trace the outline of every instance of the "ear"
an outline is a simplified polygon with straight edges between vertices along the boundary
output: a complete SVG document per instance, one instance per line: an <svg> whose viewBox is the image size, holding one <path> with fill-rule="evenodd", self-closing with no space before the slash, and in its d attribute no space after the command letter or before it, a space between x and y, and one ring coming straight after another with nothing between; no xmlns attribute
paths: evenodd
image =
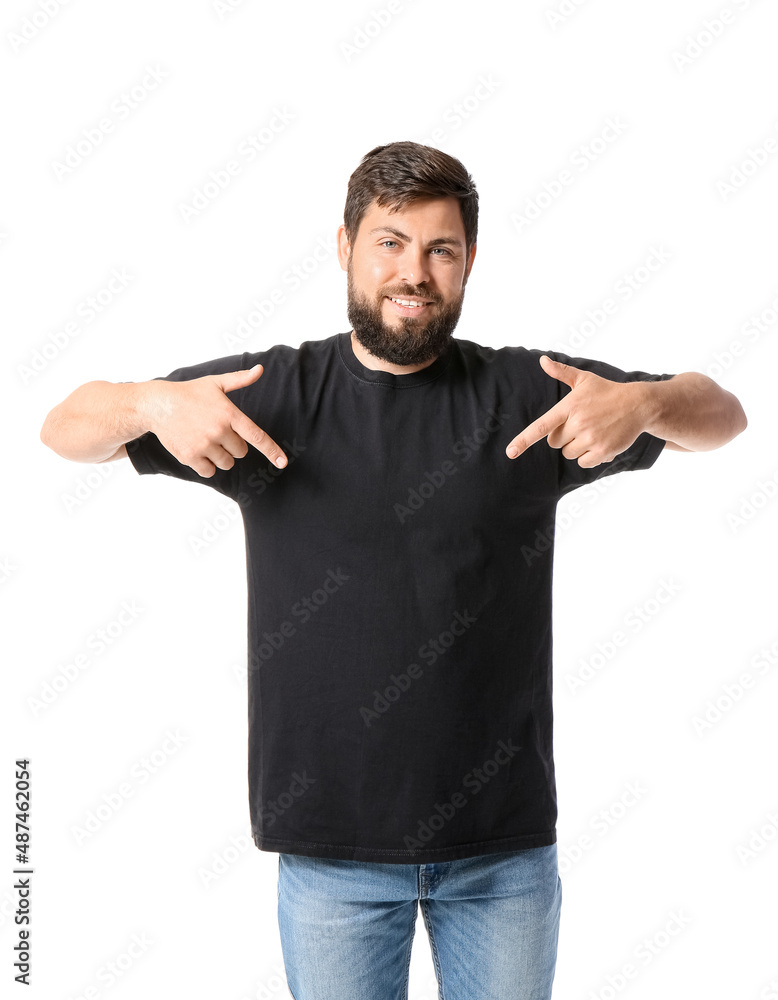
<svg viewBox="0 0 778 1000"><path fill-rule="evenodd" d="M350 242L346 233L345 225L341 224L338 228L337 233L337 253L339 262L342 270L346 271L348 267L348 261L351 250Z"/></svg>

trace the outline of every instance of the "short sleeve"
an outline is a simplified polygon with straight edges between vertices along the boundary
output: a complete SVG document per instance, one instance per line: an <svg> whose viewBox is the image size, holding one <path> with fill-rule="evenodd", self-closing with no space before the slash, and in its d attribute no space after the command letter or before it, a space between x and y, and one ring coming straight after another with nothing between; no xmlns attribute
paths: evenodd
<svg viewBox="0 0 778 1000"><path fill-rule="evenodd" d="M141 475L161 474L187 481L204 484L227 496L235 498L239 492L237 471L239 463L235 462L230 470L217 469L212 477L201 477L194 469L180 462L166 450L154 433L150 431L126 444L127 455L136 471ZM186 367L179 368L167 375L158 377L153 380L187 381L209 375L225 373L245 369L247 354L230 356ZM225 394L238 405L236 397L242 390Z"/></svg>
<svg viewBox="0 0 778 1000"><path fill-rule="evenodd" d="M557 449L559 492L560 496L603 477L625 471L633 471L650 468L658 458L666 442L662 439L645 432L639 435L630 447L609 462L590 468L581 467L576 459L568 459L563 456L561 449ZM638 381L665 381L673 378L674 374L653 374L642 371L624 371L612 365L596 360L569 356L560 352L544 351L552 359L598 375L609 380L623 383ZM572 390L563 382L556 380L560 400Z"/></svg>

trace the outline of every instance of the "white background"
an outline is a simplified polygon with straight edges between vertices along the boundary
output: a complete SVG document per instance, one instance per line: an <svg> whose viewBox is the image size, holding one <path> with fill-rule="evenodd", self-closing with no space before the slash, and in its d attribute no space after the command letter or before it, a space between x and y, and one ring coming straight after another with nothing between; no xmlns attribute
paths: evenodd
<svg viewBox="0 0 778 1000"><path fill-rule="evenodd" d="M560 506L555 568L555 720L563 906L554 997L760 999L778 996L775 901L778 854L774 550L778 512L773 385L776 360L776 11L773 5L662 0L481 4L419 0L274 5L246 0L228 12L205 0L49 1L52 17L31 0L3 4L0 247L5 484L1 544L3 637L0 984L13 981L13 764L22 754L32 761L32 997L220 997L286 996L276 913L277 855L258 851L249 840L246 770L245 563L237 508L213 491L159 476L139 477L127 461L101 467L68 463L39 442L46 412L83 382L145 380L197 362L346 331L345 278L331 250L313 267L312 250L330 242L341 219L348 177L368 149L399 138L430 142L461 158L480 188L479 252L456 336L490 345L560 348L610 296L619 307L602 325L585 327L578 355L649 372L703 371L739 397L750 421L746 432L721 449L695 454L664 452L651 470L612 478L600 495L574 491ZM419 917L411 967L410 1000L437 996L426 933ZM280 288L285 296L239 348L224 341L258 301ZM197 215L182 210L231 159L241 170ZM124 601L143 610L99 655L90 637L116 620ZM75 831L128 781L132 795L80 842ZM250 163L238 150L280 113L289 121ZM107 286L114 268L133 277L90 319L85 302ZM195 555L190 541L221 515L216 541ZM296 290L283 275L308 259L309 272ZM596 668L574 694L569 683L584 661ZM630 299L615 294L629 274L644 279ZM566 168L572 180L552 198L543 191ZM81 653L90 663L66 684L64 670ZM207 887L202 876L219 857L230 861ZM114 125L98 145L87 139L107 116ZM655 271L637 269L659 248L666 260ZM125 960L134 935L148 943L133 961ZM516 222L538 198L536 219L522 228ZM34 707L54 681L60 689L47 706ZM673 914L682 914L683 929L662 935ZM111 961L127 970L108 986ZM607 645L619 630L629 637L619 649Z"/></svg>

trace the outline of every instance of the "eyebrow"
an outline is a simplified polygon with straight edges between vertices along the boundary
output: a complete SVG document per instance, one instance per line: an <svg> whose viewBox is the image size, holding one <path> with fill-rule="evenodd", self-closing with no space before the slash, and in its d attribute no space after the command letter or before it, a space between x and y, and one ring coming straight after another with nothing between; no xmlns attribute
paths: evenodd
<svg viewBox="0 0 778 1000"><path fill-rule="evenodd" d="M373 229L369 231L368 235L373 235L381 233L388 233L408 242L412 242L412 238L398 230L389 226L381 226ZM439 237L429 241L428 246L445 245L449 245L463 247L462 241L454 237Z"/></svg>

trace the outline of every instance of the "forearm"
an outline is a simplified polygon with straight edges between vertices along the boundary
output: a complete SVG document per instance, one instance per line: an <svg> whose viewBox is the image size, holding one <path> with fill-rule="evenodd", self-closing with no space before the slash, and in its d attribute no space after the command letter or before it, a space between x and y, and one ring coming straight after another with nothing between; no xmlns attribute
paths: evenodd
<svg viewBox="0 0 778 1000"><path fill-rule="evenodd" d="M747 419L738 399L707 376L697 372L683 372L666 381L632 383L640 387L643 430L690 451L712 450L725 444L747 428Z"/></svg>
<svg viewBox="0 0 778 1000"><path fill-rule="evenodd" d="M135 439L150 429L148 382L111 383L106 381L92 381L80 386L49 412L40 433L41 441L62 457L79 462L100 462L112 456L121 445Z"/></svg>

